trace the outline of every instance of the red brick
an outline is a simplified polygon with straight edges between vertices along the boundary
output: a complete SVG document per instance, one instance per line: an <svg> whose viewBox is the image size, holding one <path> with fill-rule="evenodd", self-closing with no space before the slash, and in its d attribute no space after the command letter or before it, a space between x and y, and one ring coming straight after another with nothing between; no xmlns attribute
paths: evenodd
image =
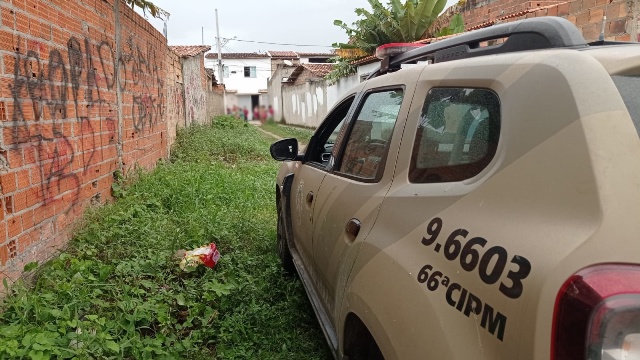
<svg viewBox="0 0 640 360"><path fill-rule="evenodd" d="M33 210L29 210L24 213L21 216L23 231L27 231L30 229L34 227L34 214Z"/></svg>
<svg viewBox="0 0 640 360"><path fill-rule="evenodd" d="M619 16L620 7L624 5L621 4L609 4L606 9L606 15L608 19L608 20L612 20L618 18Z"/></svg>
<svg viewBox="0 0 640 360"><path fill-rule="evenodd" d="M604 13L604 9L600 8L602 9L594 9L590 10L589 14L590 18L589 19L589 23L601 24L603 20Z"/></svg>
<svg viewBox="0 0 640 360"><path fill-rule="evenodd" d="M620 20L615 20L610 22L609 25L609 34L622 34L626 32L626 19L618 19Z"/></svg>
<svg viewBox="0 0 640 360"><path fill-rule="evenodd" d="M582 10L582 0L573 0L569 5L569 13L574 15L578 13Z"/></svg>
<svg viewBox="0 0 640 360"><path fill-rule="evenodd" d="M28 187L31 183L30 178L30 172L28 169L24 169L17 172L16 173L17 182L19 190L20 189L24 189Z"/></svg>
<svg viewBox="0 0 640 360"><path fill-rule="evenodd" d="M1 7L0 10L1 14L0 15L2 23L2 26L7 28L12 29L15 27L15 18L13 10L10 9L6 7ZM12 41L7 44L9 44L13 43L13 41ZM3 43L3 47L5 43Z"/></svg>
<svg viewBox="0 0 640 360"><path fill-rule="evenodd" d="M583 12L579 14L576 15L576 23L574 24L579 27L588 24L590 16L588 10L587 12Z"/></svg>
<svg viewBox="0 0 640 360"><path fill-rule="evenodd" d="M14 207L14 213L18 213L23 210L27 208L27 191L23 191L13 195Z"/></svg>
<svg viewBox="0 0 640 360"><path fill-rule="evenodd" d="M5 266L7 263L9 259L9 255L8 251L7 246L6 244L0 244L0 266Z"/></svg>
<svg viewBox="0 0 640 360"><path fill-rule="evenodd" d="M629 34L623 34L625 35L620 35L615 37L616 41L620 41L627 42L631 41L631 35ZM640 40L640 36L638 40L639 42Z"/></svg>
<svg viewBox="0 0 640 360"><path fill-rule="evenodd" d="M8 235L9 239L13 238L21 233L22 231L21 219L18 217L13 217L7 221Z"/></svg>
<svg viewBox="0 0 640 360"><path fill-rule="evenodd" d="M17 189L15 173L11 172L13 173L9 173L0 175L0 181L2 192L4 195L9 194L13 192Z"/></svg>

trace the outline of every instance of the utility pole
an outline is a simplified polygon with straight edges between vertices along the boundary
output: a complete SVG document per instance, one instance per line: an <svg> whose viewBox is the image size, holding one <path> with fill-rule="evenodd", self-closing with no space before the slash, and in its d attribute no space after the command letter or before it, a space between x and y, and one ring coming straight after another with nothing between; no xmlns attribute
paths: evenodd
<svg viewBox="0 0 640 360"><path fill-rule="evenodd" d="M224 84L223 67L221 49L221 41L219 29L219 25L218 12L215 8L216 22L217 41L218 59L218 70L219 82L222 86L223 96L223 108L222 110L223 114L226 114L227 103L226 94L226 89Z"/></svg>
<svg viewBox="0 0 640 360"><path fill-rule="evenodd" d="M218 11L215 8L216 22L217 39L218 61L218 70L219 82L220 84L224 84L223 75L223 68L221 50L220 34L219 29Z"/></svg>

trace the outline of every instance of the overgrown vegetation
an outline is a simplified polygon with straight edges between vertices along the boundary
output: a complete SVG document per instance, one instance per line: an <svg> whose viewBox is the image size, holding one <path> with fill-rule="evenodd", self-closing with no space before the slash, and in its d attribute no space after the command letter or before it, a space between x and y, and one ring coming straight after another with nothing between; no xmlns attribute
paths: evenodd
<svg viewBox="0 0 640 360"><path fill-rule="evenodd" d="M349 39L348 43L333 43L339 55L331 60L335 64L333 70L326 77L332 84L340 78L356 73L356 67L352 65L354 61L373 54L378 46L390 43L407 43L430 37L437 36L442 32L447 35L464 31L464 23L460 29L457 22L448 28L442 29L434 29L432 25L443 10L446 4L446 0L397 0L389 0L386 6L378 0L368 0L372 10L361 8L354 9L359 19L350 26L339 19L333 22L345 31ZM461 16L454 21L462 20Z"/></svg>
<svg viewBox="0 0 640 360"><path fill-rule="evenodd" d="M312 129L297 127L286 125L278 124L272 121L270 123L269 121L264 124L261 127L266 131L283 138L294 138L298 139L300 143L304 143L305 144L309 142L309 140L313 134L313 130Z"/></svg>
<svg viewBox="0 0 640 360"><path fill-rule="evenodd" d="M171 163L160 164L153 173L139 173L130 184L122 183L117 201L87 215L84 224L74 237L69 246L59 257L38 269L30 287L21 282L13 284L10 295L5 299L0 316L0 358L48 359L53 358L196 359L324 359L330 357L323 338L299 281L282 276L275 250L275 228L274 181L277 164L268 157L268 147L272 140L255 129L229 117L219 117L210 126L196 126L180 132ZM182 272L174 255L178 249L192 249L211 242L216 243L223 257L214 269L201 268L191 273Z"/></svg>
<svg viewBox="0 0 640 360"><path fill-rule="evenodd" d="M147 0L124 0L126 4L128 4L132 9L139 6L145 15L146 15L147 10L153 17L163 19L168 19L169 13L165 10L159 7L152 2Z"/></svg>

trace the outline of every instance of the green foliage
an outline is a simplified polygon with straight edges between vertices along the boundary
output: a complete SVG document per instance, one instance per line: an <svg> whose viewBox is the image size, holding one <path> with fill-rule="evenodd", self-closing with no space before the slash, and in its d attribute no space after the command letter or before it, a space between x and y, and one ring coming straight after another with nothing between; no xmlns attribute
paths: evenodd
<svg viewBox="0 0 640 360"><path fill-rule="evenodd" d="M446 4L446 0L407 0L403 3L399 0L390 0L386 8L379 0L367 0L372 8L372 12L359 7L355 11L360 18L350 27L340 20L335 20L334 24L344 29L350 40L348 44L338 43L333 46L343 49L351 49L355 48L363 50L366 54L372 54L378 46L388 43L399 42L411 42L421 39L442 10Z"/></svg>
<svg viewBox="0 0 640 360"><path fill-rule="evenodd" d="M329 84L333 84L337 82L341 78L357 73L357 67L352 64L353 60L349 58L338 57L330 58L330 61L334 63L331 73L330 71L325 77L329 82Z"/></svg>
<svg viewBox="0 0 640 360"><path fill-rule="evenodd" d="M163 19L168 19L169 13L163 9L159 7L152 2L147 0L125 0L125 2L133 8L137 6L137 7L141 8L144 14L148 11L153 17Z"/></svg>
<svg viewBox="0 0 640 360"><path fill-rule="evenodd" d="M275 250L276 218L274 182L278 164L268 159L268 147L272 141L252 126L246 126L238 120L222 117L212 123L180 131L172 163L162 163L151 173L138 173L134 181L123 182L123 195L114 203L91 211L85 216L84 225L75 235L68 248L58 257L37 269L31 287L19 281L13 285L0 310L0 359L102 358L135 359L327 359L330 355L300 283L282 276ZM200 268L190 273L181 272L175 254L178 249L192 249L212 242L216 243L223 257L214 269Z"/></svg>
<svg viewBox="0 0 640 360"><path fill-rule="evenodd" d="M335 82L341 78L355 73L356 69L351 62L365 56L373 54L378 46L389 43L404 42L412 42L422 39L427 33L432 24L446 5L446 0L407 0L403 3L399 0L389 0L386 7L378 0L367 0L371 6L371 11L361 8L354 9L359 19L350 26L340 20L335 20L334 25L338 26L345 31L349 39L349 43L334 43L333 46L342 50L359 50L354 53L348 51L342 52L349 55L340 56L332 61L336 63L333 69L326 77L330 82Z"/></svg>
<svg viewBox="0 0 640 360"><path fill-rule="evenodd" d="M464 21L462 14L455 14L452 18L450 23L448 27L443 28L438 32L436 36L440 37L441 36L446 36L464 32L465 28Z"/></svg>

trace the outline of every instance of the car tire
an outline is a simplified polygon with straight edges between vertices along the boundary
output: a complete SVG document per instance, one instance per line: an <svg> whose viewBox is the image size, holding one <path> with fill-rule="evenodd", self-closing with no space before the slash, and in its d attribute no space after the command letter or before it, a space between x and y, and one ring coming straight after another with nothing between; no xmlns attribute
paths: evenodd
<svg viewBox="0 0 640 360"><path fill-rule="evenodd" d="M277 236L277 250L280 261L285 274L291 276L295 274L295 268L292 256L289 247L288 240L286 235L285 220L283 216L281 211L278 211Z"/></svg>

